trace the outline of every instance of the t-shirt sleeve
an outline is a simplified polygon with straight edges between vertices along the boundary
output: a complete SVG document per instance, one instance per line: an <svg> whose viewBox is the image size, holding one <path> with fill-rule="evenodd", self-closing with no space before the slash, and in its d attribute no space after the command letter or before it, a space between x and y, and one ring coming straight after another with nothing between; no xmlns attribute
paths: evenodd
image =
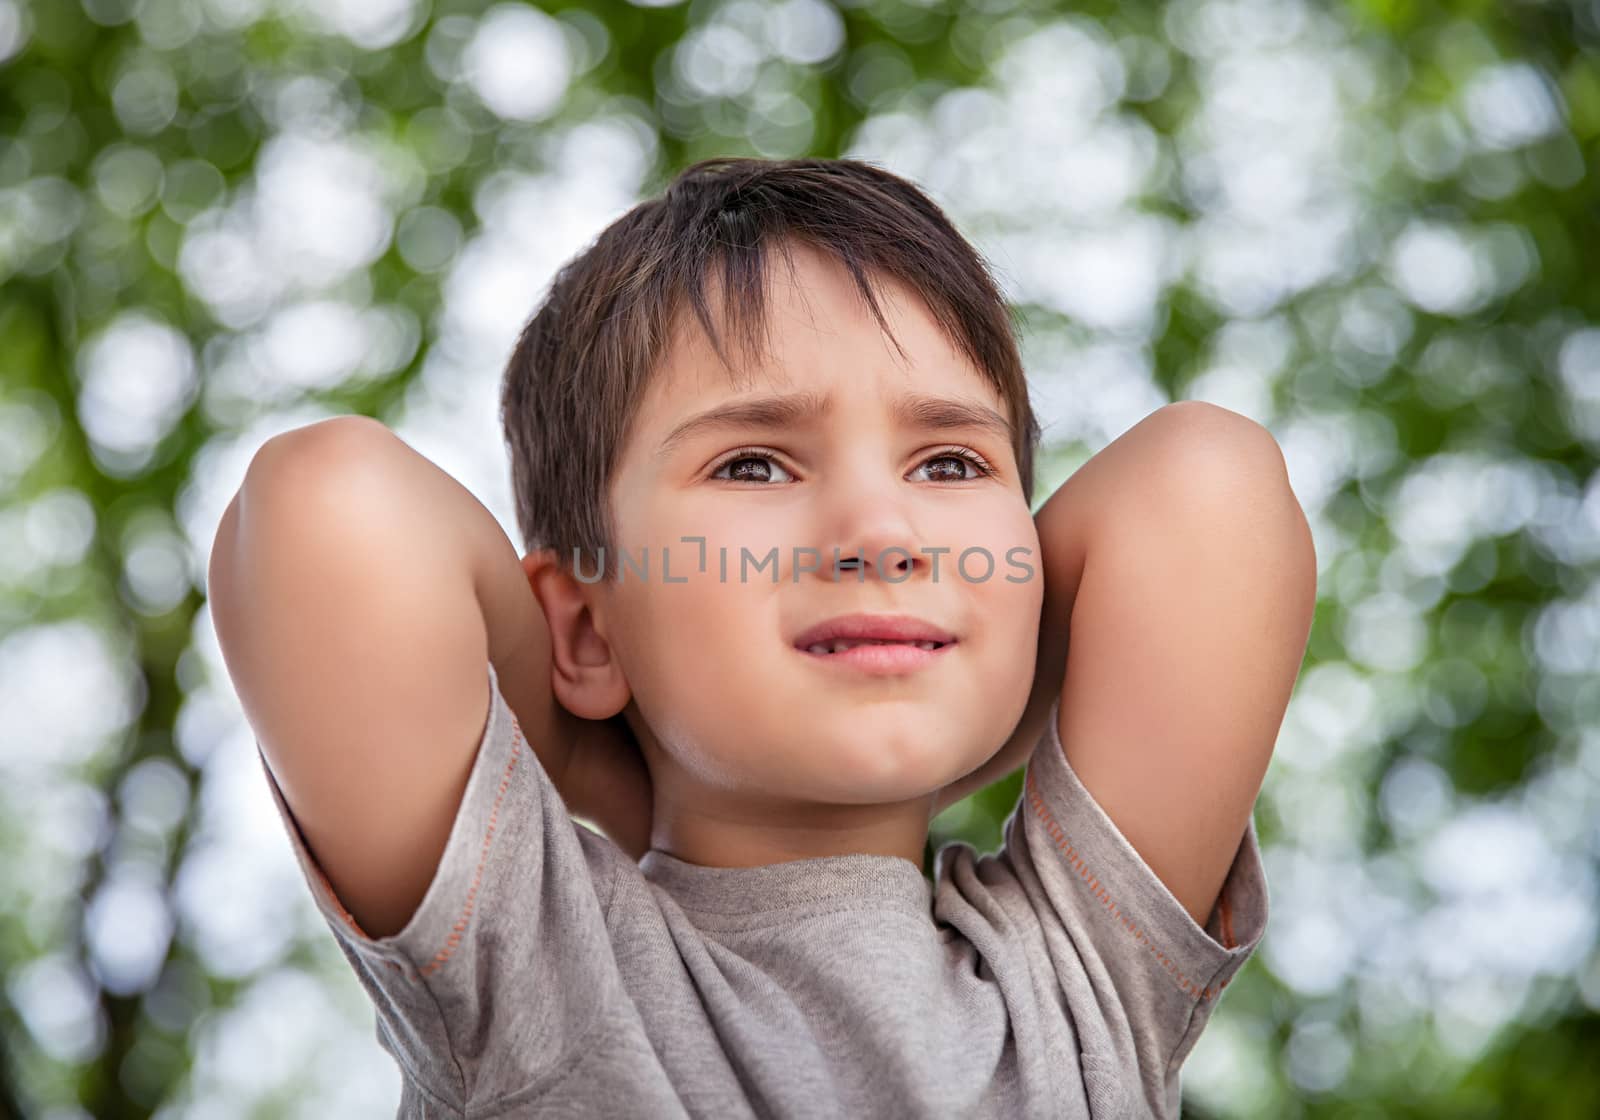
<svg viewBox="0 0 1600 1120"><path fill-rule="evenodd" d="M375 1007L377 1039L400 1066L406 1098L418 1098L406 1114L464 1113L559 1076L618 982L604 918L620 849L572 820L500 691L494 665L487 663L491 702L478 751L439 866L419 906L402 930L376 940L365 933L344 907L310 848L256 743L266 781L314 901Z"/></svg>
<svg viewBox="0 0 1600 1120"><path fill-rule="evenodd" d="M1252 817L1205 925L1199 925L1124 836L1071 768L1058 735L1059 698L1026 768L1021 801L1006 827L1006 851L1035 910L1047 927L1047 942L1078 958L1066 965L1083 971L1094 1008L1072 1008L1073 1014L1099 1013L1117 1050L1131 1044L1132 1054L1104 1055L1109 1060L1136 1060L1147 1099L1163 1114L1176 1114L1177 1072L1213 1013L1223 991L1260 942L1269 917L1265 873Z"/></svg>

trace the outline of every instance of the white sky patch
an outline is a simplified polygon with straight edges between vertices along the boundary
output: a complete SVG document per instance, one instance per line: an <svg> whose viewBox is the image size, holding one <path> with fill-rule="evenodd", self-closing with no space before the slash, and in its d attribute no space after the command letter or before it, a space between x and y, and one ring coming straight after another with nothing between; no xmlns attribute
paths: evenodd
<svg viewBox="0 0 1600 1120"><path fill-rule="evenodd" d="M182 1090L181 1115L252 1115L271 1110L288 1096L310 1100L326 1115L363 1116L395 1111L399 1098L399 1073L391 1057L375 1045L355 1045L372 1039L370 1004L364 1015L347 1000L336 999L323 974L278 964L256 978L226 1015L210 1015L197 1025L192 1043L193 1071Z"/></svg>
<svg viewBox="0 0 1600 1120"><path fill-rule="evenodd" d="M19 967L7 977L6 991L28 1027L30 1038L49 1056L59 1062L74 1064L91 1061L101 1047L105 1030L98 1012L98 995L95 982L67 951L44 954Z"/></svg>
<svg viewBox="0 0 1600 1120"><path fill-rule="evenodd" d="M1480 454L1440 453L1418 463L1402 481L1390 500L1387 527L1397 543L1397 552L1416 573L1443 574L1455 565L1470 545L1482 537L1503 535L1519 530L1536 516L1547 482L1537 465L1521 461L1492 459Z"/></svg>
<svg viewBox="0 0 1600 1120"><path fill-rule="evenodd" d="M1544 605L1538 612L1532 635L1532 646L1539 663L1551 671L1584 676L1591 679L1600 674L1600 580L1591 581L1580 597L1558 600Z"/></svg>
<svg viewBox="0 0 1600 1120"><path fill-rule="evenodd" d="M192 586L189 577L189 549L182 538L165 526L151 525L128 535L122 563L123 580L134 606L147 614L165 614L183 601Z"/></svg>
<svg viewBox="0 0 1600 1120"><path fill-rule="evenodd" d="M155 445L169 432L197 395L195 364L187 337L145 309L126 311L88 340L78 353L79 376L78 413L96 457L110 473L124 477L135 473L147 463Z"/></svg>
<svg viewBox="0 0 1600 1120"><path fill-rule="evenodd" d="M1284 1052L1285 1064L1291 1078L1300 1089L1315 1093L1330 1091L1341 1085L1348 1072L1354 1053L1354 1046L1345 1030L1336 1023L1320 1017L1317 1011L1303 1012L1297 1019Z"/></svg>
<svg viewBox="0 0 1600 1120"><path fill-rule="evenodd" d="M1560 347L1557 365L1559 377L1568 399L1573 429L1594 448L1600 451L1600 328L1587 327L1570 333Z"/></svg>
<svg viewBox="0 0 1600 1120"><path fill-rule="evenodd" d="M1012 44L994 64L993 75L1009 93L1009 100L1018 110L1034 110L1033 120L1053 128L1058 143L1114 105L1123 91L1126 78L1125 64L1105 34L1088 20L1063 20L1052 22Z"/></svg>
<svg viewBox="0 0 1600 1120"><path fill-rule="evenodd" d="M215 316L226 326L240 328L253 322L269 309L281 281L270 273L256 243L248 214L236 208L214 208L200 215L187 225L176 266L187 288L207 305Z"/></svg>
<svg viewBox="0 0 1600 1120"><path fill-rule="evenodd" d="M1047 446L1078 440L1092 447L1104 446L1164 403L1161 392L1152 381L1149 355L1140 346L1111 339L1076 348L1060 338L1046 337L1029 344L1025 357L1036 414L1044 431L1043 443Z"/></svg>
<svg viewBox="0 0 1600 1120"><path fill-rule="evenodd" d="M1490 286L1480 271L1477 257L1470 242L1460 231L1448 226L1418 222L1411 225L1396 238L1392 251L1389 271L1392 282L1418 307L1434 313L1459 315L1477 308L1487 301Z"/></svg>
<svg viewBox="0 0 1600 1120"><path fill-rule="evenodd" d="M1453 809L1455 791L1450 776L1437 764L1425 758L1409 757L1398 761L1385 775L1379 789L1379 806L1386 821L1396 834L1407 840L1429 833L1439 825Z"/></svg>
<svg viewBox="0 0 1600 1120"><path fill-rule="evenodd" d="M865 120L844 155L875 161L923 186L997 267L1006 298L1055 309L1093 329L1133 337L1149 331L1166 283L1182 272L1168 219L1136 208L1158 168L1159 142L1136 117L1107 113L1124 88L1127 70L1117 49L1097 27L1074 21L1060 21L1026 34L1003 48L995 60L991 88L952 90L940 96L926 120L903 112L880 113Z"/></svg>
<svg viewBox="0 0 1600 1120"><path fill-rule="evenodd" d="M1322 663L1307 669L1298 682L1294 700L1286 714L1274 760L1289 771L1321 775L1339 766L1349 755L1381 740L1383 732L1379 697L1368 675L1347 661Z"/></svg>
<svg viewBox="0 0 1600 1120"><path fill-rule="evenodd" d="M388 247L396 210L411 204L422 190L421 170L414 158L393 144L339 134L331 117L319 117L321 101L305 104L290 97L273 98L273 108L294 131L282 133L265 142L253 180L242 185L230 202L201 213L188 224L178 256L178 270L188 288L227 326L238 330L255 324L283 299L333 286L375 261ZM314 85L288 83L279 91L314 90Z"/></svg>
<svg viewBox="0 0 1600 1120"><path fill-rule="evenodd" d="M360 366L368 339L361 309L339 300L320 299L289 305L277 311L261 329L261 349L269 369L266 376L299 389L332 387L342 382Z"/></svg>
<svg viewBox="0 0 1600 1120"><path fill-rule="evenodd" d="M19 53L26 44L31 34L31 16L27 10L18 6L15 0L0 0L0 61L4 61Z"/></svg>
<svg viewBox="0 0 1600 1120"><path fill-rule="evenodd" d="M94 506L81 490L68 486L58 486L45 491L26 503L7 510L6 514L20 519L20 532L12 536L13 546L24 548L34 563L41 567L69 567L82 563L95 538L97 518Z"/></svg>
<svg viewBox="0 0 1600 1120"><path fill-rule="evenodd" d="M1562 342L1559 353L1558 368L1562 380L1568 392L1575 401L1600 401L1600 328L1587 327L1572 332Z"/></svg>
<svg viewBox="0 0 1600 1120"><path fill-rule="evenodd" d="M1457 950L1440 956L1439 967L1448 979L1466 979L1488 963L1494 972L1527 975L1567 972L1578 964L1593 944L1596 931L1594 874L1551 847L1536 820L1513 803L1484 803L1453 817L1421 850L1421 871L1424 879L1439 895L1442 903L1436 912L1441 930L1454 924ZM1453 924L1450 915L1475 914L1471 920Z"/></svg>
<svg viewBox="0 0 1600 1120"><path fill-rule="evenodd" d="M1157 216L1128 214L1102 228L1052 233L1046 230L1004 238L1008 258L1016 268L1021 296L1061 311L1091 327L1113 332L1136 333L1149 326L1173 247L1167 236L1169 222Z"/></svg>
<svg viewBox="0 0 1600 1120"><path fill-rule="evenodd" d="M561 103L572 77L573 62L567 36L577 33L535 8L501 4L487 11L462 55L464 79L486 106L504 119L524 121L539 120L551 115Z"/></svg>
<svg viewBox="0 0 1600 1120"><path fill-rule="evenodd" d="M719 23L689 31L672 50L672 71L679 88L697 96L734 98L748 93L753 87L759 66L767 56L762 46L738 28Z"/></svg>
<svg viewBox="0 0 1600 1120"><path fill-rule="evenodd" d="M391 46L405 38L408 31L413 30L419 15L417 0L295 0L294 13L302 23L320 31L341 35L365 50L378 50Z"/></svg>
<svg viewBox="0 0 1600 1120"><path fill-rule="evenodd" d="M537 175L506 171L488 178L477 193L476 204L483 226L456 258L445 283L444 323L455 343L497 354L495 361L503 363L518 330L537 306L557 268L591 240L595 232L631 206L643 162L626 129L603 134L587 133L564 150L572 169L559 174ZM598 151L618 160L614 168L580 174L578 161ZM498 378L498 368L484 373Z"/></svg>
<svg viewBox="0 0 1600 1120"><path fill-rule="evenodd" d="M266 16L271 0L202 0L207 21L215 29L226 32L242 30Z"/></svg>
<svg viewBox="0 0 1600 1120"><path fill-rule="evenodd" d="M264 145L256 171L257 192L253 200L260 252L273 272L307 285L325 285L375 260L387 246L393 215L385 204L384 171L376 159L350 141L289 134L275 137Z"/></svg>
<svg viewBox="0 0 1600 1120"><path fill-rule="evenodd" d="M1467 118L1479 142L1487 148L1510 149L1525 145L1550 134L1562 126L1564 114L1557 102L1548 79L1531 63L1517 61L1487 67L1472 78L1460 96Z"/></svg>
<svg viewBox="0 0 1600 1120"><path fill-rule="evenodd" d="M253 730L243 720L231 688L224 697L212 697L209 687L194 691L184 705L201 704L195 720L180 720L181 747L202 772L196 839L187 851L172 889L181 935L193 946L211 973L240 979L258 973L280 960L296 939L327 931L306 889L262 770ZM210 643L201 652L210 663L208 679L227 680L218 649ZM216 720L223 712L209 709L214 701L231 710L233 718L223 725ZM242 881L252 883L251 891L240 893L229 887ZM216 899L225 895L232 900L227 907L216 906ZM286 909L286 901L298 898L298 904Z"/></svg>
<svg viewBox="0 0 1600 1120"><path fill-rule="evenodd" d="M1287 362L1294 349L1293 331L1280 315L1258 320L1241 319L1231 321L1220 328L1210 350L1205 368L1190 382L1185 391L1188 398L1208 401L1249 417L1266 426L1273 418L1274 406L1271 396L1275 377Z"/></svg>
<svg viewBox="0 0 1600 1120"><path fill-rule="evenodd" d="M104 882L88 904L84 923L90 957L101 985L115 994L130 995L147 990L158 977L168 950L173 930L172 917L165 900L165 888L159 869L126 861ZM140 873L130 872L129 867L144 867Z"/></svg>
<svg viewBox="0 0 1600 1120"><path fill-rule="evenodd" d="M20 628L0 641L0 739L7 747L0 755L0 776L15 781L64 772L98 754L136 715L139 687L107 637L98 629L82 621L66 621Z"/></svg>
<svg viewBox="0 0 1600 1120"><path fill-rule="evenodd" d="M34 387L21 386L7 392L6 399L0 400L0 491L10 490L51 445L60 429L61 419L59 407L48 394Z"/></svg>
<svg viewBox="0 0 1600 1120"><path fill-rule="evenodd" d="M833 5L816 0L783 0L775 4L752 5L760 25L767 29L767 42L774 52L791 62L803 65L816 65L834 57L844 44L844 27L842 19Z"/></svg>
<svg viewBox="0 0 1600 1120"><path fill-rule="evenodd" d="M1225 1015L1217 1015L1207 1025L1182 1065L1182 1091L1219 1116L1235 1108L1243 1115L1262 1115L1272 1110L1276 1094L1275 1055L1249 1024Z"/></svg>
<svg viewBox="0 0 1600 1120"><path fill-rule="evenodd" d="M1323 996L1336 991L1356 969L1360 950L1348 928L1341 924L1337 898L1360 891L1360 867L1347 860L1336 861L1320 851L1315 857L1299 846L1262 854L1272 892L1273 912L1273 936L1264 940L1259 952L1277 976L1303 996Z"/></svg>
<svg viewBox="0 0 1600 1120"><path fill-rule="evenodd" d="M1382 591L1347 607L1340 635L1343 645L1355 661L1369 667L1390 672L1401 672L1417 667L1427 654L1429 633L1416 604L1406 597L1390 591Z"/></svg>

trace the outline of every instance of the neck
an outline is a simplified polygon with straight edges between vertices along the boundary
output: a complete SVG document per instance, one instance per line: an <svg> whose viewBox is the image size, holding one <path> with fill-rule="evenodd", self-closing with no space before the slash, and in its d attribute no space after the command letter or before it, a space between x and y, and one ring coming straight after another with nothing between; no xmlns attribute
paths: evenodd
<svg viewBox="0 0 1600 1120"><path fill-rule="evenodd" d="M833 805L787 802L778 799L698 792L692 804L658 789L653 812L651 847L694 865L718 867L751 867L811 858L856 854L899 856L921 867L936 796L932 793L900 803L868 805Z"/></svg>

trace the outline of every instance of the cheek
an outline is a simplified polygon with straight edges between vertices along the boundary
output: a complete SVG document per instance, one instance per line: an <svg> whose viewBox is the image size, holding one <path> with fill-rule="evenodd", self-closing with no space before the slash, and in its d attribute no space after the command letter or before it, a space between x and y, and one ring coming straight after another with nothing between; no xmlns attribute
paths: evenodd
<svg viewBox="0 0 1600 1120"><path fill-rule="evenodd" d="M969 547L980 546L984 551L970 554L964 566L952 566L952 572L959 580L975 616L983 619L985 665L996 677L991 683L999 696L1012 687L1029 689L1036 659L1045 585L1036 529L1030 519L1023 524L1011 517L975 526ZM988 578L978 582L990 566L991 556L993 563Z"/></svg>
<svg viewBox="0 0 1600 1120"><path fill-rule="evenodd" d="M680 550L673 550L671 565L672 583L659 582L661 573L652 569L652 584L635 598L638 608L630 617L632 666L638 677L688 719L699 720L707 709L741 717L749 696L760 696L762 680L772 672L768 651L776 631L766 623L770 612L763 608L761 592L772 589L753 585L741 587L730 574L729 583L719 583L715 555L710 556L706 573L696 573L693 546L682 554L684 583L678 583Z"/></svg>
<svg viewBox="0 0 1600 1120"><path fill-rule="evenodd" d="M752 623L738 607L737 585L718 586L715 556L710 557L707 574L696 573L693 547L686 551L673 549L668 568L662 569L660 552L652 555L648 583L641 582L624 601L629 652L638 660L655 665L657 674L675 672L717 657L721 651L745 644ZM663 577L670 572L671 583Z"/></svg>
<svg viewBox="0 0 1600 1120"><path fill-rule="evenodd" d="M770 668L756 663L752 648L755 640L748 614L728 606L733 588L722 588L698 575L685 584L653 584L631 598L629 644L625 652L624 671L640 711L660 749L695 780L715 789L739 789L746 769L741 754L759 728L764 700L770 699L759 685ZM651 580L659 578L659 554L652 556ZM677 578L677 556L671 569Z"/></svg>
<svg viewBox="0 0 1600 1120"><path fill-rule="evenodd" d="M773 565L769 555L775 548L781 562L789 545L809 543L796 525L796 516L791 504L776 500L776 495L740 496L699 491L660 500L636 526L642 540L647 540L652 581L659 586L650 589L667 593L664 609L682 615L686 604L694 603L693 610L715 609L720 603L712 598L724 591L730 599L739 595L741 569L749 586L771 586ZM663 553L673 582L663 583Z"/></svg>
<svg viewBox="0 0 1600 1120"><path fill-rule="evenodd" d="M1015 508L976 510L959 522L947 526L951 550L940 565L975 595L998 606L1020 610L1030 601L1042 605L1043 588L1037 529L1030 517Z"/></svg>

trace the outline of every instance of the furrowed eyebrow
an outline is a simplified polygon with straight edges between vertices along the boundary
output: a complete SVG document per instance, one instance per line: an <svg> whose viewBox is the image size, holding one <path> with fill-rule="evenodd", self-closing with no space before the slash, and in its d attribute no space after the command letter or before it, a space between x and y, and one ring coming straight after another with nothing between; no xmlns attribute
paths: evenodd
<svg viewBox="0 0 1600 1120"><path fill-rule="evenodd" d="M770 396L739 400L720 405L691 417L677 425L661 442L656 455L664 458L678 445L693 435L710 430L759 427L782 428L799 426L826 414L830 405L821 394L807 391L783 396Z"/></svg>
<svg viewBox="0 0 1600 1120"><path fill-rule="evenodd" d="M964 429L980 429L1011 444L1013 438L1012 425L995 410L981 403L965 400L936 397L919 394L906 394L895 400L893 410L896 418L903 426L928 431L944 431Z"/></svg>
<svg viewBox="0 0 1600 1120"><path fill-rule="evenodd" d="M744 428L789 428L802 426L828 414L832 403L819 393L807 391L788 395L751 398L723 404L695 415L677 425L662 441L656 455L663 459L677 446L692 436L705 431ZM1009 443L1013 440L1013 427L1002 415L986 405L972 401L909 393L898 397L892 404L893 416L902 426L926 431L983 430Z"/></svg>

